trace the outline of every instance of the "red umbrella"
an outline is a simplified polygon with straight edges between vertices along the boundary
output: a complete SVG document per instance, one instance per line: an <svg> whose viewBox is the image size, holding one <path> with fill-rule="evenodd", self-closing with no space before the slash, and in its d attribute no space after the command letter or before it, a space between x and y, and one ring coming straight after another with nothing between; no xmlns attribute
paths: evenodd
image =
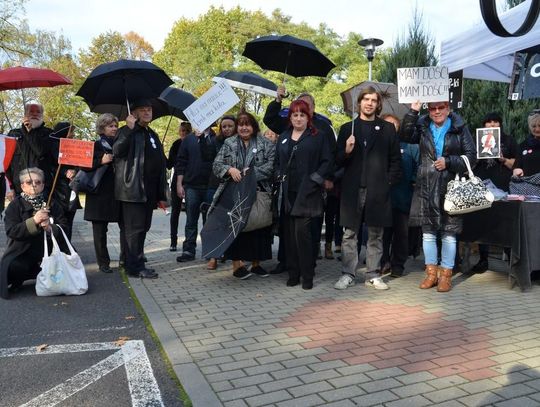
<svg viewBox="0 0 540 407"><path fill-rule="evenodd" d="M73 84L69 79L62 75L49 69L44 69L24 67L18 66L0 70L0 91L39 87L52 87L60 85Z"/></svg>

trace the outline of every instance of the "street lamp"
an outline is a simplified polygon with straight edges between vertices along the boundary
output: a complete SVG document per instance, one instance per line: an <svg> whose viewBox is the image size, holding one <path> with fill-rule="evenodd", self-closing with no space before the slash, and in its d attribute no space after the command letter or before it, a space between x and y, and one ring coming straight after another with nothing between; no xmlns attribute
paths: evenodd
<svg viewBox="0 0 540 407"><path fill-rule="evenodd" d="M358 44L365 48L366 56L368 60L369 71L368 76L368 80L371 81L372 79L372 62L374 58L375 48L383 44L383 40L375 38L369 38L358 41Z"/></svg>

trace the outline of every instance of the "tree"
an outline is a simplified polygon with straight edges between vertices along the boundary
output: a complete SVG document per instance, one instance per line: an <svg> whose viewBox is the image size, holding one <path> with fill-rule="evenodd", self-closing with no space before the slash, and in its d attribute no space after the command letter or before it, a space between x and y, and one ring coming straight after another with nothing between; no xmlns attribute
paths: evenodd
<svg viewBox="0 0 540 407"><path fill-rule="evenodd" d="M127 49L129 59L151 61L154 51L153 47L140 35L132 31L131 31L123 36Z"/></svg>
<svg viewBox="0 0 540 407"><path fill-rule="evenodd" d="M123 35L116 31L110 31L99 35L93 39L88 50L81 50L79 54L80 66L85 77L96 67L101 64L118 60L128 58L128 48Z"/></svg>
<svg viewBox="0 0 540 407"><path fill-rule="evenodd" d="M24 4L27 0L0 0L0 61L11 60L17 59L21 54L29 56L24 48L22 38L20 27L23 23L22 16L24 13Z"/></svg>

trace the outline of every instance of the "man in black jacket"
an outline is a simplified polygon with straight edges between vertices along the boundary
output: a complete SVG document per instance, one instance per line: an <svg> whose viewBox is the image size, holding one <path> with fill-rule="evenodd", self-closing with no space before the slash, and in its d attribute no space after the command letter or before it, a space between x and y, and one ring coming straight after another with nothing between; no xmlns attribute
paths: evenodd
<svg viewBox="0 0 540 407"><path fill-rule="evenodd" d="M12 200L15 195L19 195L22 191L18 179L19 174L22 169L33 167L37 167L43 171L45 175L45 191L50 190L52 183L53 175L52 171L53 163L51 163L49 134L53 131L44 125L43 115L44 111L43 105L34 101L25 104L22 124L21 128L13 129L8 133L8 137L12 137L17 139L16 149L10 164L6 171L6 175L11 184L12 191L7 193L8 200Z"/></svg>
<svg viewBox="0 0 540 407"><path fill-rule="evenodd" d="M131 109L132 114L126 118L127 125L119 129L117 139L113 147L113 151L115 171L115 199L120 200L121 219L120 224L126 272L129 276L145 278L157 278L158 274L152 269L146 268L144 262L144 245L146 234L151 225L153 211L160 201L166 201L166 158L158 136L149 126L152 119L152 108L149 100L140 100L132 104Z"/></svg>

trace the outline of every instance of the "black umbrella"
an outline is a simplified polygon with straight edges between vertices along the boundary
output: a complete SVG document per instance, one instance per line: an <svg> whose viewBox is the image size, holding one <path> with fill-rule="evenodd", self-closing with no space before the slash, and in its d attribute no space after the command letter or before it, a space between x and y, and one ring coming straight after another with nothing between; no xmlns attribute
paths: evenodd
<svg viewBox="0 0 540 407"><path fill-rule="evenodd" d="M331 69L335 68L335 64L322 54L312 42L304 40L288 35L271 35L255 39L246 43L244 51L242 55L248 57L264 69L286 73L295 77L312 76L318 76L325 77Z"/></svg>
<svg viewBox="0 0 540 407"><path fill-rule="evenodd" d="M92 107L91 111L97 113L110 113L114 115L121 121L125 120L130 113L125 102L122 104L104 104L96 105ZM149 99L152 107L152 120L165 116L170 115L174 115L175 109L170 107L167 102L159 98L153 98Z"/></svg>
<svg viewBox="0 0 540 407"><path fill-rule="evenodd" d="M183 111L188 108L191 104L197 100L197 98L188 92L183 90L172 87L168 87L160 94L160 99L164 100L169 106L170 114L175 116L183 120L188 120Z"/></svg>
<svg viewBox="0 0 540 407"><path fill-rule="evenodd" d="M209 213L206 222L201 230L202 246L202 258L220 258L234 240L243 229L247 222L251 208L256 198L256 179L254 171L248 171L239 183L229 180L215 206Z"/></svg>
<svg viewBox="0 0 540 407"><path fill-rule="evenodd" d="M157 98L163 90L173 83L173 82L162 69L151 63L146 61L126 60L119 60L114 62L102 64L95 68L88 77L76 94L82 97L89 106L91 110L98 105L109 104L120 105L124 104L128 105L130 101L135 101L141 99L146 99Z"/></svg>
<svg viewBox="0 0 540 407"><path fill-rule="evenodd" d="M271 81L251 72L223 71L211 80L217 82L220 80L226 80L232 87L265 95L273 97L277 97L277 85Z"/></svg>

